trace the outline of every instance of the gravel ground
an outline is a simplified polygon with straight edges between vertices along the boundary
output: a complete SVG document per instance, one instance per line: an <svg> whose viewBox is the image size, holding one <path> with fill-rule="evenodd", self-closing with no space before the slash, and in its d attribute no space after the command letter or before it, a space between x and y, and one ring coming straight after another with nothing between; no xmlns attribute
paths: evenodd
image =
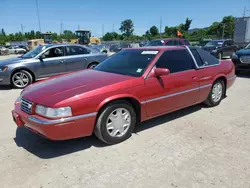
<svg viewBox="0 0 250 188"><path fill-rule="evenodd" d="M93 136L86 138L60 142L52 142L42 138L24 129L17 129L12 119L10 111L12 110L14 102L21 90L13 90L8 87L0 87L0 118L1 122L0 135L0 188L20 187L25 188L45 188L50 187L61 188L85 188L92 187L96 188L127 187L143 188L147 187L182 188L208 188L212 187L225 188L233 187L250 188L250 113L250 76L244 75L238 77L233 87L228 91L227 96L217 108L207 108L203 105L198 105L151 120L137 126L134 134L130 139L120 144L112 146L107 146L103 144Z"/></svg>

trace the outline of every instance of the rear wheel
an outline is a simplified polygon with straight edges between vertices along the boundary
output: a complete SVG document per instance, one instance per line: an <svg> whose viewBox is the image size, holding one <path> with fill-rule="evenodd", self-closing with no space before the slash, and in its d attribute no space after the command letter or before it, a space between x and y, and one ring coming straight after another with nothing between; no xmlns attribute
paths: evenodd
<svg viewBox="0 0 250 188"><path fill-rule="evenodd" d="M16 72L12 75L11 80L12 86L15 88L22 89L24 88L33 82L33 80L32 75L28 72L24 70L20 70Z"/></svg>
<svg viewBox="0 0 250 188"><path fill-rule="evenodd" d="M223 80L219 80L215 81L210 92L208 97L205 102L205 104L212 107L215 106L219 105L225 94L225 84Z"/></svg>
<svg viewBox="0 0 250 188"><path fill-rule="evenodd" d="M104 108L101 112L97 120L95 130L95 134L99 139L108 144L114 144L119 143L129 138L135 126L136 122L136 114L133 108L130 104L125 101L118 101L111 103Z"/></svg>

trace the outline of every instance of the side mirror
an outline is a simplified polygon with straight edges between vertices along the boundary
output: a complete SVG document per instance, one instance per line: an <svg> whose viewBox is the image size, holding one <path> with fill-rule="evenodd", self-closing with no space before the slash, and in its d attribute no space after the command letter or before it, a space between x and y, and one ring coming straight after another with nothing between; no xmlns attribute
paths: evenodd
<svg viewBox="0 0 250 188"><path fill-rule="evenodd" d="M46 58L44 54L43 54L39 56L39 60L42 61L44 61L42 60Z"/></svg>
<svg viewBox="0 0 250 188"><path fill-rule="evenodd" d="M169 75L170 73L169 69L161 68L155 68L154 71L156 77L160 77L165 75Z"/></svg>

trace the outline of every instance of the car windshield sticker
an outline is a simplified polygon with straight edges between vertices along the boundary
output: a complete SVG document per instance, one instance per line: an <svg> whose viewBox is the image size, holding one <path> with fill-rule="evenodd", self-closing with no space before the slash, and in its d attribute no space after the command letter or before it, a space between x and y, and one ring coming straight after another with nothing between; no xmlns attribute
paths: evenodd
<svg viewBox="0 0 250 188"><path fill-rule="evenodd" d="M135 72L140 73L141 73L142 69L138 68L140 69L136 69L138 70Z"/></svg>
<svg viewBox="0 0 250 188"><path fill-rule="evenodd" d="M159 52L157 51L144 51L140 54L148 54L155 55Z"/></svg>

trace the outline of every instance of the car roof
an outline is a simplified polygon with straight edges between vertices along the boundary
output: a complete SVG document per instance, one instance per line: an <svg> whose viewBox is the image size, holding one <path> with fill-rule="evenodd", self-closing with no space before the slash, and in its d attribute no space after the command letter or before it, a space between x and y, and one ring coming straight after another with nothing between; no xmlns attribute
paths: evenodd
<svg viewBox="0 0 250 188"><path fill-rule="evenodd" d="M66 43L64 44L48 44L42 45L40 46L45 46L46 48L53 47L58 47L71 46L75 46L88 47L83 45L78 44L74 44Z"/></svg>
<svg viewBox="0 0 250 188"><path fill-rule="evenodd" d="M185 46L144 46L146 47L132 48L126 48L124 49L135 50L160 50L158 51L165 50L170 50L181 49L185 49Z"/></svg>
<svg viewBox="0 0 250 188"><path fill-rule="evenodd" d="M160 39L155 39L151 41L155 41L160 40L166 41L173 40L186 40L188 39L180 38L164 38Z"/></svg>

